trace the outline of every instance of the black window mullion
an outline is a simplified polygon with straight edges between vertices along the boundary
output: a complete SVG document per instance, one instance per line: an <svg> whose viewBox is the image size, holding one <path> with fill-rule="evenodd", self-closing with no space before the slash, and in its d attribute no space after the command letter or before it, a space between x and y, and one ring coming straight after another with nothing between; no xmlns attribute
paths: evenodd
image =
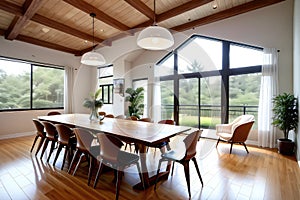
<svg viewBox="0 0 300 200"><path fill-rule="evenodd" d="M230 46L229 42L225 42L224 40L223 44L222 59L222 72L221 74L222 78L222 82L224 87L221 87L221 122L224 123L228 123L229 107L229 76L230 72L229 63L230 58L229 57Z"/></svg>
<svg viewBox="0 0 300 200"><path fill-rule="evenodd" d="M31 63L31 67L30 82L30 109L33 109L33 66Z"/></svg>

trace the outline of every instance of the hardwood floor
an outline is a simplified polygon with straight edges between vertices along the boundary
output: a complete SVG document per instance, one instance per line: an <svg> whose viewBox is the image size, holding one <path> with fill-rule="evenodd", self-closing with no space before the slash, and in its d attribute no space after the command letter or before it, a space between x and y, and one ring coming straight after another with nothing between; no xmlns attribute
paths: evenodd
<svg viewBox="0 0 300 200"><path fill-rule="evenodd" d="M226 143L220 143L217 149L215 147L216 141L208 139L201 139L197 147L198 151L197 160L204 183L203 189L192 162L190 167L191 171L191 189L192 199L300 199L300 169L294 157L290 156L283 156L271 149L263 149L252 147L248 147L250 153L248 155L242 146L238 145L234 145L231 156L229 152L230 145ZM109 171L103 174L100 178L96 190L91 186L87 186L87 164L83 163L79 168L78 172L73 176L67 173L68 162L66 162L64 170L60 170L62 156L59 157L55 167L51 166L54 158L53 154L48 164L46 161L47 152L42 160L39 157L40 153L35 157L35 148L31 155L30 150L34 136L12 139L0 140L0 200L11 199L19 200L28 199L115 199L115 185L113 182L113 172ZM156 191L151 187L144 191L137 190L133 190L132 186L137 183L139 179L136 168L132 167L125 171L121 186L120 195L120 199L173 199L188 199L188 194L182 165L175 165L175 169L173 177L169 176L168 180L159 182ZM151 149L148 156L149 159L148 168L153 170L153 174L156 169L158 160L160 156L159 151ZM171 145L175 145L176 141L175 139ZM94 180L96 168L93 175Z"/></svg>

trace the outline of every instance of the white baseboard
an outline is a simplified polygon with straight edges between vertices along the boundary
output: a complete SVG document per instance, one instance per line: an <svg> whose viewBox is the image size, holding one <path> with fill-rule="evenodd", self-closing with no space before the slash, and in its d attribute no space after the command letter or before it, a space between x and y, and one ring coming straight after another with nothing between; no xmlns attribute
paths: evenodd
<svg viewBox="0 0 300 200"><path fill-rule="evenodd" d="M258 141L248 140L244 143L251 145L258 146Z"/></svg>
<svg viewBox="0 0 300 200"><path fill-rule="evenodd" d="M15 138L20 137L33 135L36 133L33 131L29 132L17 133L6 135L0 135L0 140L7 139Z"/></svg>

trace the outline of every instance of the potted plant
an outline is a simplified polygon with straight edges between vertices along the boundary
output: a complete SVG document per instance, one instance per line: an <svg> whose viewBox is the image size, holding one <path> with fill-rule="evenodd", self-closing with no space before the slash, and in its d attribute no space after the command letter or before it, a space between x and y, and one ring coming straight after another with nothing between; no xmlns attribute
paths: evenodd
<svg viewBox="0 0 300 200"><path fill-rule="evenodd" d="M103 101L100 99L98 99L99 94L100 96L101 89L99 89L94 93L90 93L90 99L88 98L85 99L83 103L83 106L90 109L91 112L90 115L89 119L92 121L99 121L99 118L98 109L102 107L103 105Z"/></svg>
<svg viewBox="0 0 300 200"><path fill-rule="evenodd" d="M294 153L294 148L295 144L292 140L288 139L289 132L292 130L296 131L297 130L298 122L298 101L296 97L292 94L285 93L277 96L273 98L273 114L274 112L273 120L272 124L276 127L283 131L284 134L284 138L281 138L277 140L278 144L278 149L279 153L283 154L290 155Z"/></svg>
<svg viewBox="0 0 300 200"><path fill-rule="evenodd" d="M128 107L129 115L131 116L135 116L140 119L140 115L144 114L143 113L144 105L143 103L144 99L144 88L142 87L140 87L134 90L133 88L127 88L125 92L126 93L130 95L128 96L126 96L125 101L130 102L130 104Z"/></svg>

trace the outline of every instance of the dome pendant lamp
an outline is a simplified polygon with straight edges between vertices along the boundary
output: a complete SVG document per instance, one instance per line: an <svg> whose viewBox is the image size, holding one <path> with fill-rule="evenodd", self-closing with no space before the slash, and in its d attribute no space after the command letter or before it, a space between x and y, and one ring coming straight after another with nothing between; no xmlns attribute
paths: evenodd
<svg viewBox="0 0 300 200"><path fill-rule="evenodd" d="M95 52L94 47L94 19L96 15L95 13L90 13L90 15L93 19L93 50L84 54L81 59L81 63L87 65L94 66L98 66L102 65L106 63L105 58L99 53Z"/></svg>
<svg viewBox="0 0 300 200"><path fill-rule="evenodd" d="M172 46L173 46L174 42L174 39L172 35L168 29L156 25L156 21L155 6L156 0L154 0L154 23L153 25L142 30L138 36L137 41L137 45L142 48L144 49L153 50L163 50L167 49Z"/></svg>

